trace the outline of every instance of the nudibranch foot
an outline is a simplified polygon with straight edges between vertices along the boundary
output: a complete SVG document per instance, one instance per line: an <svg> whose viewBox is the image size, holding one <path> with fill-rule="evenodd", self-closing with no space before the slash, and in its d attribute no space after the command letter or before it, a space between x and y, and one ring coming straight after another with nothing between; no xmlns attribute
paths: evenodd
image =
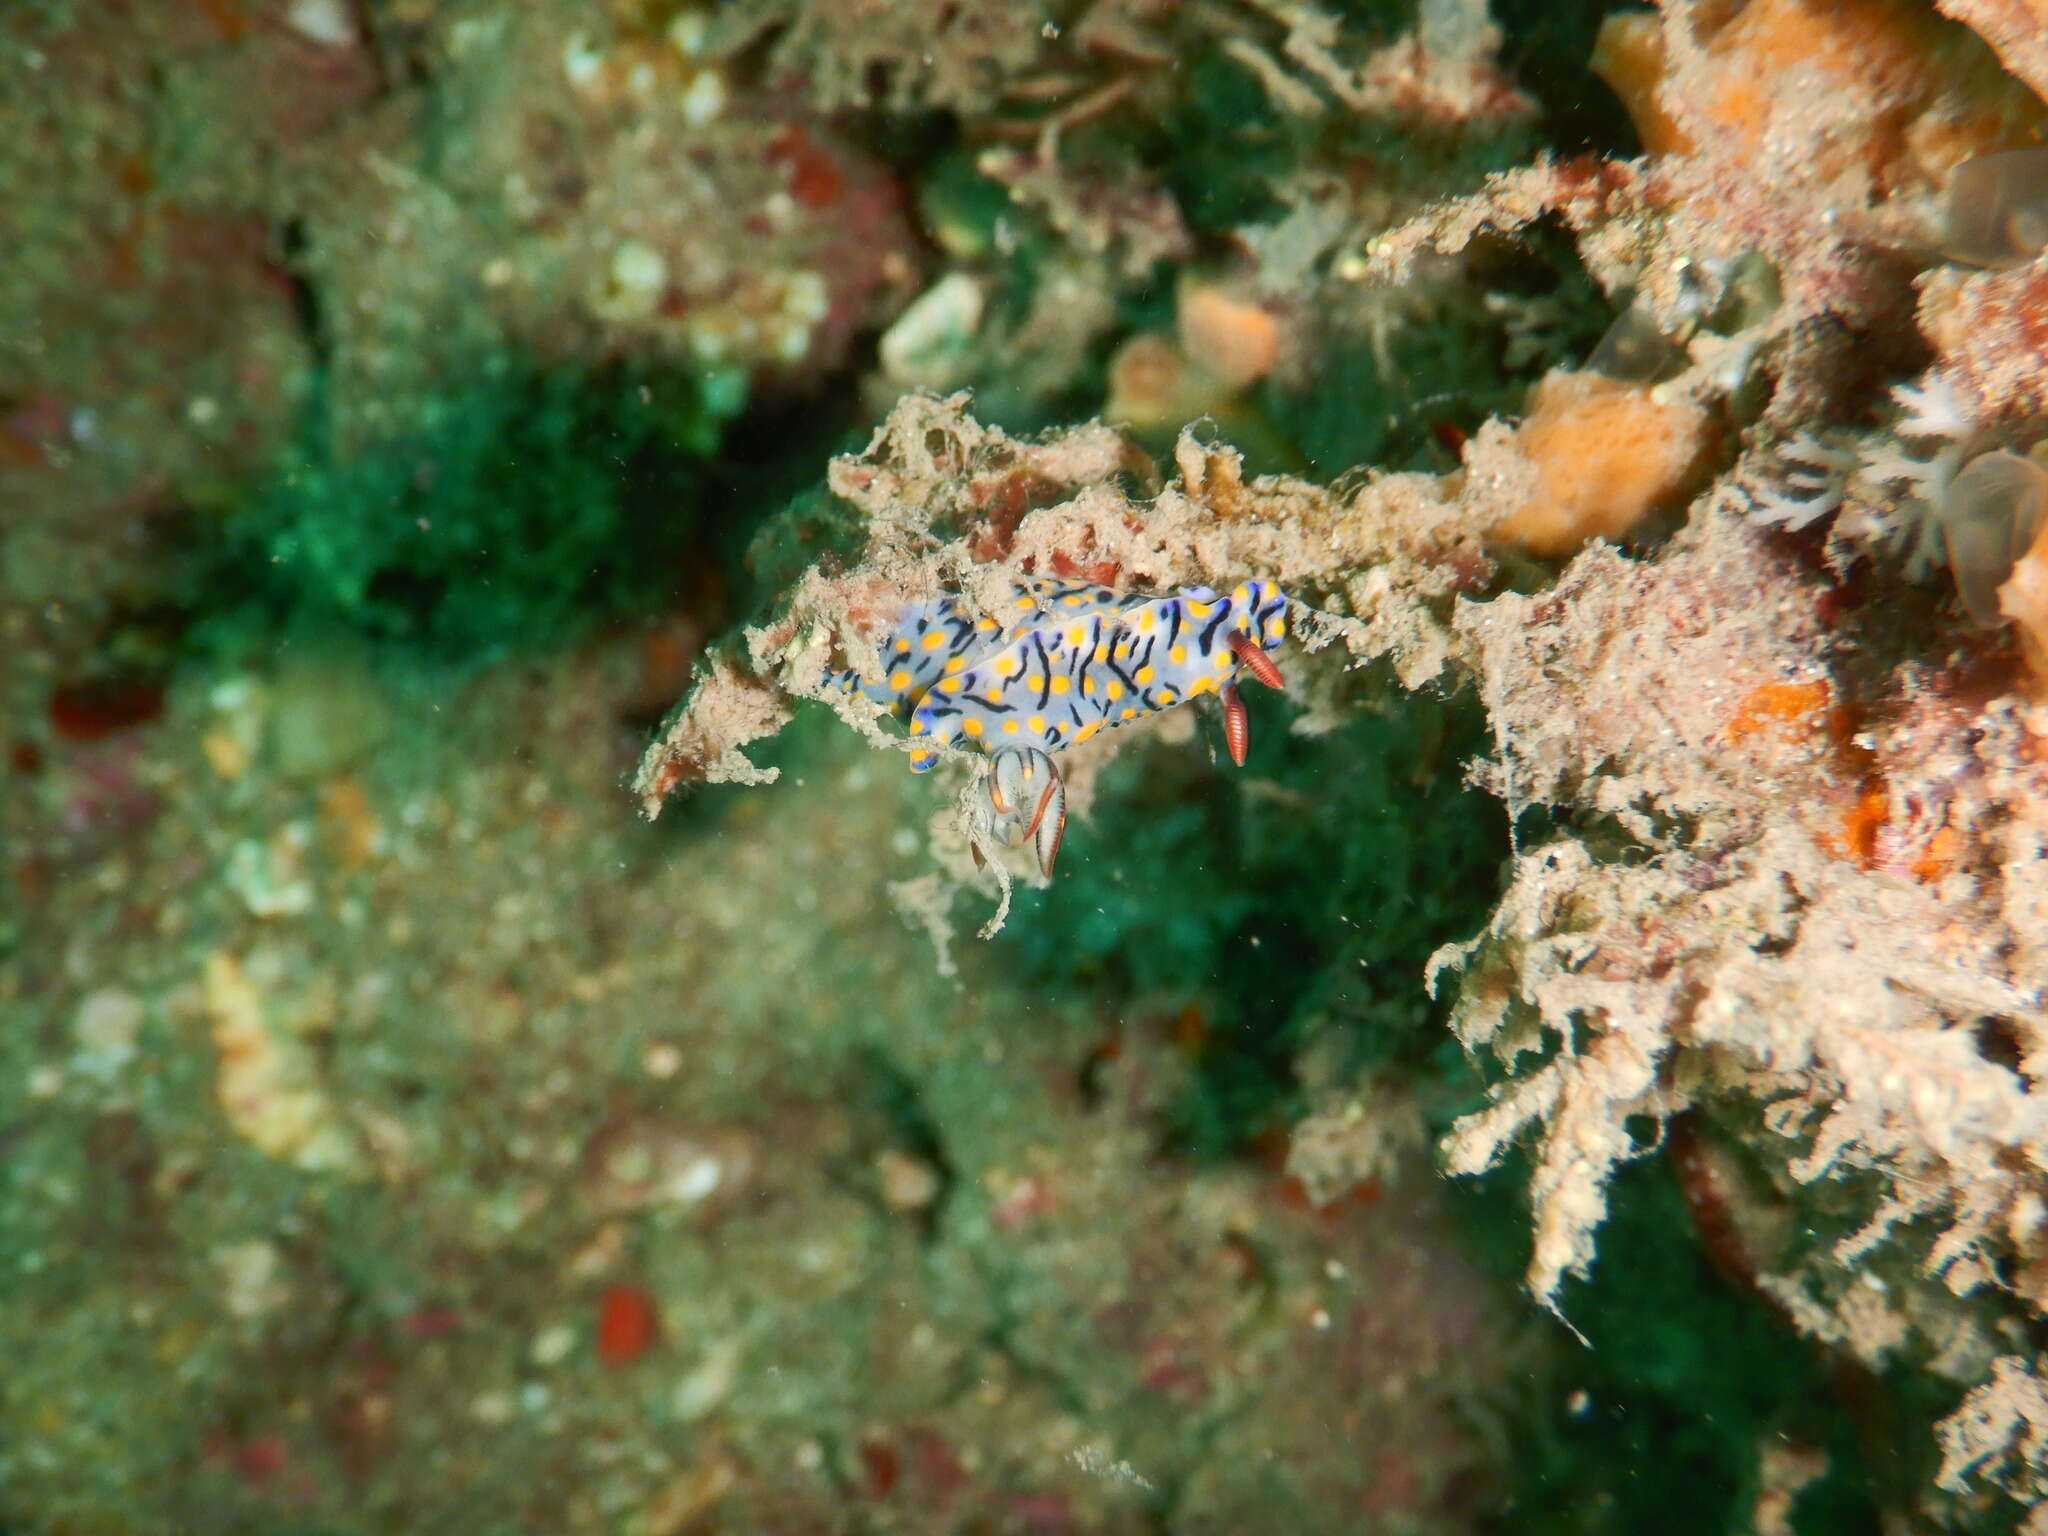
<svg viewBox="0 0 2048 1536"><path fill-rule="evenodd" d="M1059 771L1048 755L1034 748L1003 747L993 754L986 792L995 816L991 830L1009 847L1031 839L1042 874L1050 878L1063 833L1066 816L1066 793Z"/></svg>

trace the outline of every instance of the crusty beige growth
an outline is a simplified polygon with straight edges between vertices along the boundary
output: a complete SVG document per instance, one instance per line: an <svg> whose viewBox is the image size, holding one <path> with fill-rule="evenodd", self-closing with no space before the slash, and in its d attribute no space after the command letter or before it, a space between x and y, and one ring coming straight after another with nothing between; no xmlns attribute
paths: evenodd
<svg viewBox="0 0 2048 1536"><path fill-rule="evenodd" d="M673 721L657 748L644 758L634 784L650 817L656 816L668 793L684 780L757 784L773 782L780 771L753 765L739 749L747 743L776 734L789 719L788 705L771 689L737 671L731 663L719 657L701 667L683 711Z"/></svg>
<svg viewBox="0 0 2048 1536"><path fill-rule="evenodd" d="M1845 738L1810 592L1744 523L1709 514L1656 564L1634 564L1601 549L1580 557L1553 591L1465 608L1461 616L1500 747L1489 780L1512 805L1561 804L1613 818L1627 852L1599 858L1587 842L1565 838L1519 854L1505 900L1483 937L1436 960L1465 970L1454 1025L1469 1047L1493 1051L1515 1071L1488 1109L1459 1124L1445 1148L1454 1171L1481 1168L1520 1131L1537 1128L1537 1242L1528 1278L1535 1293L1553 1299L1565 1275L1586 1270L1612 1170L1638 1150L1629 1117L1661 1118L1710 1096L1749 1103L1799 1181L1857 1169L1878 1173L1886 1192L1838 1256L1855 1263L1910 1221L1932 1223L1917 1261L1959 1293L1999 1279L1995 1259L2012 1248L2047 1259L2048 1111L2027 1078L2048 1064L2040 890L2048 782L2029 760L2041 722L2004 699L1977 720L1973 751L1951 705L1904 679L1910 702L1895 722ZM2019 1072L1986 1057L1974 1029L1986 1017L2007 1021L2022 1051ZM2032 1258L2015 1272L2035 1306L2048 1303L2048 1269Z"/></svg>
<svg viewBox="0 0 2048 1536"><path fill-rule="evenodd" d="M1297 638L1311 651L1341 640L1355 658L1386 660L1407 687L1421 686L1444 674L1457 648L1446 618L1451 597L1486 580L1493 570L1478 537L1487 517L1428 475L1379 476L1345 495L1281 477L1245 480L1238 454L1183 438L1175 455L1176 479L1147 501L1135 500L1122 485L1151 466L1114 431L1095 423L1030 443L975 421L963 396L911 395L898 404L865 452L833 461L829 487L865 517L870 537L863 560L846 571L810 570L797 582L776 619L745 634L744 656L723 655L707 670L642 762L635 784L650 815L677 785L692 781L764 782L774 775L749 763L740 748L780 728L797 698L822 700L883 749L907 750L909 742L878 727L873 703L823 687L828 667L879 668L876 645L905 603L948 589L993 612L1008 601L1011 581L1031 575L1079 576L1141 591L1269 578L1325 611L1297 619ZM960 795L961 877L967 844L983 853L1007 897L1008 875L965 787ZM1074 809L1085 805L1090 769L1115 749L1105 738L1075 753Z"/></svg>
<svg viewBox="0 0 2048 1536"><path fill-rule="evenodd" d="M1938 375L1966 415L1981 421L1998 417L2037 418L2048 411L2048 261L2037 261L2031 266L2005 271L1966 271L1950 267L1930 274L1922 283L1917 316L1920 330L1939 356Z"/></svg>
<svg viewBox="0 0 2048 1536"><path fill-rule="evenodd" d="M2039 0L1937 0L1940 11L1968 25L1991 45L2004 67L2044 99L2048 99L2048 13Z"/></svg>
<svg viewBox="0 0 2048 1536"><path fill-rule="evenodd" d="M2008 1354L1995 1362L1990 1380L1969 1394L1960 1409L1939 1427L1943 1459L1937 1482L1952 1491L1963 1492L1974 1473L2035 1507L2021 1530L2034 1536L2048 1531L2048 1438L2048 1382L2040 1375L2039 1362Z"/></svg>

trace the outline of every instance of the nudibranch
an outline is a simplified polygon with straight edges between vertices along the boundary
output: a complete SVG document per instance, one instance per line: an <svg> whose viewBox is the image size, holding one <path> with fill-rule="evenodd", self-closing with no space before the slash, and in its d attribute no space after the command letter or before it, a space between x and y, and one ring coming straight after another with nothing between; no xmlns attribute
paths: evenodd
<svg viewBox="0 0 2048 1536"><path fill-rule="evenodd" d="M1285 683L1270 653L1285 638L1287 597L1273 582L1245 580L1226 594L1197 586L1166 595L1118 592L1092 584L1043 579L1014 584L1010 603L1002 615L974 614L951 595L909 604L880 645L887 674L880 679L835 672L826 681L885 705L909 729L911 770L929 772L945 748L980 750L992 759L984 782L996 837L1012 846L1030 837L1041 869L1049 878L1065 824L1065 789L1051 755L1117 726L1214 692L1222 704L1228 751L1241 767L1249 749L1249 720L1237 683L1244 673L1277 690Z"/></svg>

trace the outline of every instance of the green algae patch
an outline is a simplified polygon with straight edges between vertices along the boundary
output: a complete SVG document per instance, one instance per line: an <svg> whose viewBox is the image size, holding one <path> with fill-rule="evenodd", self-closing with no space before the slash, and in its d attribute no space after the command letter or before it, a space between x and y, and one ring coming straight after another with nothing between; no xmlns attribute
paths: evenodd
<svg viewBox="0 0 2048 1536"><path fill-rule="evenodd" d="M1300 1114L1303 1104L1295 1062L1312 1047L1341 1076L1431 1061L1443 1039L1422 982L1428 955L1484 919L1508 848L1506 819L1496 801L1463 782L1463 762L1480 744L1471 701L1420 698L1389 714L1360 714L1327 736L1291 736L1283 709L1263 707L1249 765L1235 778L1215 741L1214 762L1183 745L1148 744L1107 769L1094 815L1051 889L1025 903L1007 950L1026 977L1045 984L1073 977L1126 1004L1169 999L1194 1005L1202 1021L1188 1042L1197 1066L1175 1116L1188 1149L1213 1154L1245 1146Z"/></svg>
<svg viewBox="0 0 2048 1536"><path fill-rule="evenodd" d="M1651 1529L1698 1536L1743 1529L1779 1486L1785 1492L1785 1529L1806 1536L1842 1536L1877 1528L1864 1452L1888 1442L1876 1416L1883 1389L1800 1339L1784 1320L1718 1270L1701 1244L1670 1166L1655 1156L1628 1167L1615 1181L1611 1260L1563 1294L1563 1313L1586 1340L1554 1356L1505 1427L1520 1487L1485 1529L1542 1536L1580 1536ZM1515 1188L1528 1172L1518 1156L1477 1185L1452 1186L1451 1205L1487 1266L1506 1280L1526 1261L1528 1213Z"/></svg>
<svg viewBox="0 0 2048 1536"><path fill-rule="evenodd" d="M683 375L628 369L543 369L504 362L453 392L417 403L410 427L374 443L347 449L333 442L316 407L299 445L248 504L226 513L203 582L213 628L228 635L250 627L327 627L455 658L563 637L588 619L663 600L687 584L705 467L745 400L740 375Z"/></svg>

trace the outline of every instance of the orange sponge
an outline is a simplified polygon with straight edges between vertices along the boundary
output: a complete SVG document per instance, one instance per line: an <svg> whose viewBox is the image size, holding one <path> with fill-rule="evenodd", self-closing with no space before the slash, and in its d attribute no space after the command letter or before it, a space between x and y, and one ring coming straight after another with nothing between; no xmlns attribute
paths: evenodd
<svg viewBox="0 0 2048 1536"><path fill-rule="evenodd" d="M1523 500L1494 525L1493 536L1545 557L1567 554L1591 538L1616 538L1637 526L1647 515L1688 493L1698 481L1712 445L1715 423L1707 411L1688 401L1662 398L1654 385L1623 382L1592 373L1555 372L1538 383L1530 394L1526 418L1513 437L1516 451L1538 471Z"/></svg>

